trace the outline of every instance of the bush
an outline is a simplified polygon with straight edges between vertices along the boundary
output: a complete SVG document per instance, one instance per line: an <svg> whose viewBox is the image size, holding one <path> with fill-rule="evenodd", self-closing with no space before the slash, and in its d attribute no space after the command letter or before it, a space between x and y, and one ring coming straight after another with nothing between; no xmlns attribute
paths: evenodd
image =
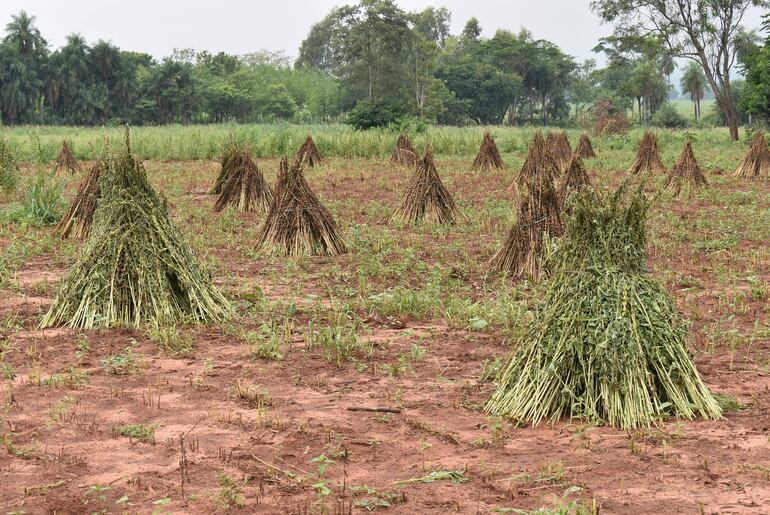
<svg viewBox="0 0 770 515"><path fill-rule="evenodd" d="M348 115L346 123L359 130L364 130L374 128L383 127L396 122L398 118L398 116L393 109L380 99L370 99L360 100Z"/></svg>
<svg viewBox="0 0 770 515"><path fill-rule="evenodd" d="M658 127L673 128L683 128L689 126L688 122L671 103L665 102L653 116L651 120L651 124Z"/></svg>

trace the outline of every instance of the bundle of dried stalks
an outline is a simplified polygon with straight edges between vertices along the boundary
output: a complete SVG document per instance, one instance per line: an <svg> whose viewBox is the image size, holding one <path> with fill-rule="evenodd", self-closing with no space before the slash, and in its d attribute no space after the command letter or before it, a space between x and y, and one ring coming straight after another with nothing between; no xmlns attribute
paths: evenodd
<svg viewBox="0 0 770 515"><path fill-rule="evenodd" d="M249 212L257 211L267 213L272 201L272 193L263 175L251 157L250 149L244 145L233 150L236 155L232 158L232 164L226 180L221 188L221 192L214 206L214 211L222 211L226 206L231 205L238 211Z"/></svg>
<svg viewBox="0 0 770 515"><path fill-rule="evenodd" d="M307 166L312 168L314 166L323 164L323 159L313 139L309 134L305 141L298 151L295 160L301 167Z"/></svg>
<svg viewBox="0 0 770 515"><path fill-rule="evenodd" d="M100 163L97 161L79 187L76 196L69 206L67 211L54 229L54 233L59 235L63 238L68 238L71 236L78 239L84 239L88 237L91 231L94 215L101 195L99 185L100 169Z"/></svg>
<svg viewBox="0 0 770 515"><path fill-rule="evenodd" d="M339 233L339 228L332 215L322 204L305 180L301 164L296 161L290 168L286 159L281 162L281 167L275 189L273 202L266 218L259 230L257 247L273 254L294 256L299 255L336 255L346 252L346 247Z"/></svg>
<svg viewBox="0 0 770 515"><path fill-rule="evenodd" d="M559 132L552 132L548 134L546 145L547 151L557 163L557 169L560 173L569 165L572 155L572 149L565 131L561 131Z"/></svg>
<svg viewBox="0 0 770 515"><path fill-rule="evenodd" d="M582 158L576 152L567 168L558 190L558 196L561 207L565 208L567 199L570 195L583 189L591 187L590 180L585 168Z"/></svg>
<svg viewBox="0 0 770 515"><path fill-rule="evenodd" d="M649 172L654 173L664 173L668 171L661 159L658 147L657 139L653 133L646 130L638 149L637 155L628 172L634 174Z"/></svg>
<svg viewBox="0 0 770 515"><path fill-rule="evenodd" d="M390 164L411 167L417 164L419 160L418 159L417 154L408 135L402 132L399 136L396 145L390 158Z"/></svg>
<svg viewBox="0 0 770 515"><path fill-rule="evenodd" d="M430 145L428 145L425 155L421 160L411 178L400 203L393 215L392 220L396 220L406 224L416 223L422 221L439 224L453 224L458 215L458 208L452 195L444 186L436 170Z"/></svg>
<svg viewBox="0 0 770 515"><path fill-rule="evenodd" d="M538 281L542 271L542 263L546 239L561 235L563 229L560 216L559 199L553 184L553 174L554 162L545 152L542 137L538 134L530 147L530 152L524 166L528 170L522 169L519 191L524 195L520 203L517 219L502 247L491 260L492 266L499 271L508 273L515 278L529 278Z"/></svg>
<svg viewBox="0 0 770 515"><path fill-rule="evenodd" d="M481 170L488 171L494 169L502 169L504 164L496 144L490 132L486 130L481 144L479 150L472 167L473 170Z"/></svg>
<svg viewBox="0 0 770 515"><path fill-rule="evenodd" d="M583 133L580 138L577 146L575 152L577 155L583 159L588 159L597 157L593 148L592 143L586 133Z"/></svg>
<svg viewBox="0 0 770 515"><path fill-rule="evenodd" d="M547 150L546 142L541 132L537 131L529 147L527 157L511 188L518 191L523 192L527 184L536 182L540 174L545 174L552 183L559 174L557 162Z"/></svg>
<svg viewBox="0 0 770 515"><path fill-rule="evenodd" d="M709 185L695 157L690 139L688 139L684 148L673 168L667 180L665 187L672 189L673 196L680 196L683 192L685 196L690 197L697 193L698 190Z"/></svg>
<svg viewBox="0 0 770 515"><path fill-rule="evenodd" d="M750 178L766 177L770 176L770 150L766 141L764 132L759 131L755 136L747 154L740 166L736 170L734 175L739 177Z"/></svg>
<svg viewBox="0 0 770 515"><path fill-rule="evenodd" d="M55 163L55 175L59 176L67 173L71 174L79 172L82 168L70 150L68 142L64 140L61 148Z"/></svg>
<svg viewBox="0 0 770 515"><path fill-rule="evenodd" d="M222 193L222 188L227 181L233 169L240 165L244 156L240 151L241 147L236 144L231 144L225 148L220 159L220 169L216 178L208 192L209 195L218 195Z"/></svg>

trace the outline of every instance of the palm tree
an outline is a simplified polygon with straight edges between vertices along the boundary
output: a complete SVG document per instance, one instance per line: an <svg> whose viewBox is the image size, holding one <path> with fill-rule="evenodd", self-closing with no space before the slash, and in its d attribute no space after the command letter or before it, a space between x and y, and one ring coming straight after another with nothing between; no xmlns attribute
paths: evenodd
<svg viewBox="0 0 770 515"><path fill-rule="evenodd" d="M689 93L690 97L694 104L694 112L696 120L700 118L701 114L700 102L704 97L707 87L706 78L700 65L695 62L691 62L686 68L680 82L681 87L683 92Z"/></svg>
<svg viewBox="0 0 770 515"><path fill-rule="evenodd" d="M23 9L18 15L12 15L12 21L6 25L6 33L5 42L15 45L21 55L27 55L43 51L47 45L39 30L35 25L36 17L28 15Z"/></svg>

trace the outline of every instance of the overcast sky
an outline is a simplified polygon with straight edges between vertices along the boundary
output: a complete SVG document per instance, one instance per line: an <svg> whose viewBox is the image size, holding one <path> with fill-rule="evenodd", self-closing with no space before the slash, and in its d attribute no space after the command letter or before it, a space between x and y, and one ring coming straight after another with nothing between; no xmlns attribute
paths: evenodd
<svg viewBox="0 0 770 515"><path fill-rule="evenodd" d="M289 56L296 57L299 46L312 24L320 20L334 6L355 3L351 0L213 0L0 0L0 23L4 27L12 15L23 9L37 17L37 25L53 49L61 46L69 33L79 32L91 43L103 38L126 50L146 52L156 57L169 56L174 48L186 48L242 54L261 49L282 50ZM409 10L421 10L430 5L447 7L452 12L452 33L459 33L467 20L473 15L479 19L485 36L492 36L499 27L515 31L523 27L533 32L536 37L550 40L580 61L595 56L591 51L599 38L609 34L612 28L601 24L589 8L590 0L397 0L400 7ZM760 11L754 9L746 19L748 28L756 28L760 21Z"/></svg>

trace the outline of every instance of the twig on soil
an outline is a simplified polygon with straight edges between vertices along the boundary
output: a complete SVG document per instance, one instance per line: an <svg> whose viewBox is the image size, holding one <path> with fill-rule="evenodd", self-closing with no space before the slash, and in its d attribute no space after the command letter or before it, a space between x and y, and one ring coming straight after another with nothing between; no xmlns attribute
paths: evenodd
<svg viewBox="0 0 770 515"><path fill-rule="evenodd" d="M399 408L383 407L358 406L350 406L346 408L349 411L379 412L386 413L400 413L403 411Z"/></svg>
<svg viewBox="0 0 770 515"><path fill-rule="evenodd" d="M251 457L257 461L270 469L277 471L294 480L298 479L297 475L291 472L283 470L276 466L271 464L252 454Z"/></svg>

